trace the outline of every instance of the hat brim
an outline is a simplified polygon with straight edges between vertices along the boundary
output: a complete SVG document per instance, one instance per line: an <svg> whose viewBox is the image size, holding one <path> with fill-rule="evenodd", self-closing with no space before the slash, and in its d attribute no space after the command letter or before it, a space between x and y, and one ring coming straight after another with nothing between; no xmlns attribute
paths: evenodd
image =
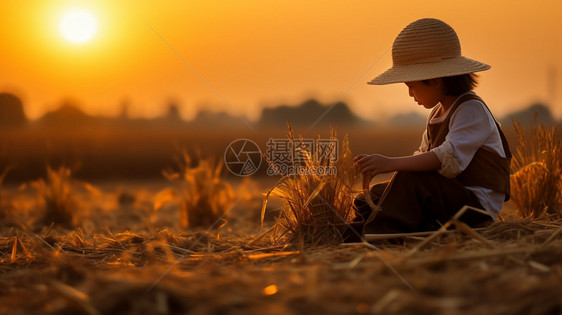
<svg viewBox="0 0 562 315"><path fill-rule="evenodd" d="M449 58L434 62L421 63L404 65L394 66L368 82L368 84L377 85L381 85L424 80L442 77L454 76L487 70L491 68L489 65L464 57L460 56L459 57Z"/></svg>

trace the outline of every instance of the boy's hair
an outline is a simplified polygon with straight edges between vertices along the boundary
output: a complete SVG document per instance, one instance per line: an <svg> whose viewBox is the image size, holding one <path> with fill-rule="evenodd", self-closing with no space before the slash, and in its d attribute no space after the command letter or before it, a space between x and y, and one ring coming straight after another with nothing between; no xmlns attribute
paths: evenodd
<svg viewBox="0 0 562 315"><path fill-rule="evenodd" d="M443 86L443 94L451 96L457 96L469 91L472 91L477 85L478 75L472 73L454 76L444 77L442 78ZM422 83L428 84L430 80L423 80Z"/></svg>

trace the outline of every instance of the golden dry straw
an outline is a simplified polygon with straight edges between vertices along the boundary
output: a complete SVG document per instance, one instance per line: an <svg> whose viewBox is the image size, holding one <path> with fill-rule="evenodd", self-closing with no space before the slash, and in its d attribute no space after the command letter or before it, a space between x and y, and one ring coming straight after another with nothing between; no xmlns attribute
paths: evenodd
<svg viewBox="0 0 562 315"><path fill-rule="evenodd" d="M285 251L278 247L246 247L247 238L233 237L219 239L210 233L159 231L138 233L130 232L87 235L78 230L68 233L57 228L38 235L15 229L0 235L0 260L4 275L0 280L0 313L112 313L187 313L196 308L205 313L218 313L247 306L242 311L267 311L272 309L258 309L264 305L264 289L274 286L279 290L271 297L274 308L295 309L313 294L320 293L320 298L312 300L296 313L309 314L311 306L318 308L328 304L323 310L329 314L331 308L353 312L360 303L367 303L384 313L432 313L453 312L502 314L506 313L545 314L558 313L562 301L560 276L562 236L562 220L527 220L498 222L477 232L494 246L471 235L456 233L444 233L405 260L406 251L420 241L411 238L402 245L376 249L364 242L329 248L317 248L306 251ZM179 265L150 292L146 288L168 266L180 258ZM409 290L394 273L389 273L389 265L417 289ZM342 288L354 293L342 297Z"/></svg>
<svg viewBox="0 0 562 315"><path fill-rule="evenodd" d="M79 209L79 205L75 197L80 189L92 195L99 195L100 191L92 185L86 182L73 179L71 169L63 165L58 169L54 169L47 165L47 176L31 182L20 185L20 191L24 190L29 186L35 189L38 209L42 212L41 217L37 223L47 226L54 224L69 228L80 225L80 218L86 214Z"/></svg>
<svg viewBox="0 0 562 315"><path fill-rule="evenodd" d="M262 224L269 197L280 198L284 204L274 226L270 231L274 233L276 240L284 240L293 244L298 244L300 248L304 247L337 244L342 242L342 233L354 216L353 203L357 191L354 186L360 178L360 174L353 164L353 158L347 135L339 143L335 129L331 129L329 139L334 143L338 143L333 148L332 155L313 156L306 150L298 151L301 160L292 159L292 170L299 168L306 172L295 172L283 175L274 188L266 194L262 209ZM288 124L288 136L293 148L302 147L303 139L296 140L290 124ZM310 170L330 169L334 172L322 172L322 173ZM270 166L275 167L273 162L269 160ZM337 159L332 158L337 155Z"/></svg>
<svg viewBox="0 0 562 315"><path fill-rule="evenodd" d="M42 224L49 225L52 223L67 227L71 227L77 223L75 216L77 209L77 205L73 195L71 177L71 170L65 166L61 166L58 170L53 169L47 165L47 179L42 178L35 181L31 182L31 186L35 188L37 195L37 199L40 206L44 211L44 216L42 220Z"/></svg>
<svg viewBox="0 0 562 315"><path fill-rule="evenodd" d="M183 227L209 227L222 217L233 201L233 191L229 183L221 177L222 164L218 163L211 159L199 159L197 166L186 151L187 150L183 150L181 156L178 160L179 171L165 170L163 173L166 178L179 184L180 190L180 207L179 211L180 219L180 225ZM161 191L155 203L155 210L158 210L165 201L172 199L174 195L173 190Z"/></svg>
<svg viewBox="0 0 562 315"><path fill-rule="evenodd" d="M536 124L536 118L535 123L531 125L530 130L526 131L518 121L513 122L518 137L519 143L513 157L512 168L515 172L511 175L511 198L520 215L525 218L529 217L536 218L548 215L555 215L560 217L562 210L562 144L559 127L555 126L547 126L543 124Z"/></svg>

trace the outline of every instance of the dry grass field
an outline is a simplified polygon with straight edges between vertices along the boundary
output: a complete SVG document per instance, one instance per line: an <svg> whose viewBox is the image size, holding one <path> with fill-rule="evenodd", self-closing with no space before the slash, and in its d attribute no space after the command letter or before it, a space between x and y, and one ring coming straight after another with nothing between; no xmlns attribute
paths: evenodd
<svg viewBox="0 0 562 315"><path fill-rule="evenodd" d="M413 314L562 314L562 221L559 208L550 208L539 216L525 215L510 201L504 206L501 220L486 228L477 230L454 228L446 232L404 237L401 245L380 242L375 245L365 243L345 244L302 242L303 237L269 232L278 227L288 204L271 195L262 219L263 196L276 185L280 177L258 176L245 179L213 175L216 168L209 163L208 170L178 172L178 176L133 179L103 178L108 169L99 172L101 178L91 179L79 170L53 167L48 175L29 181L0 181L0 313L9 314ZM200 204L221 208L212 224L190 225L185 212L198 208L190 203L194 198L185 191L198 183ZM122 156L105 157L105 164L114 159L121 165L140 163L124 144L136 145L137 137L101 139L91 133L91 156L102 156L96 145L111 143L117 148L120 142L124 148ZM173 164L173 149L144 137L147 158L162 156L160 171ZM34 145L54 155L60 143L45 144L39 135L28 135L26 146L11 145L15 152L31 152ZM392 147L388 136L378 144L397 154L404 154L420 140L417 134L404 138L403 145ZM67 146L70 153L74 147L77 159L96 160L81 151L88 147L75 135L67 135L77 146ZM351 151L359 153L369 146L372 133L360 142L357 133L350 135ZM514 193L541 194L542 188L519 185ZM206 150L218 149L232 140L224 139L207 146ZM299 204L306 209L321 193ZM46 164L40 161L37 166L45 172ZM0 173L13 163L3 163ZM559 144L559 132L551 140ZM149 148L166 151L158 155ZM5 179L16 169L8 169Z"/></svg>
<svg viewBox="0 0 562 315"><path fill-rule="evenodd" d="M162 178L162 170L176 164L175 159L182 148L187 148L192 157L197 158L196 150L203 156L212 156L222 160L225 150L232 141L242 138L252 139L265 153L268 139L287 138L287 129L236 129L230 130L179 128L160 126L153 127L123 128L84 127L68 128L48 128L2 129L0 133L0 167L10 165L14 166L6 180L19 182L34 180L45 175L46 164L55 167L64 165L72 169L74 175L79 178L91 181L99 181L118 180L122 178L147 179ZM340 128L336 131L341 135L349 134L350 148L355 153L376 151L383 154L394 155L411 154L419 145L421 137L420 128L390 130L381 128ZM316 138L317 134L328 135L327 129L309 131L305 128L295 128L297 133L309 138ZM257 174L265 176L265 171Z"/></svg>

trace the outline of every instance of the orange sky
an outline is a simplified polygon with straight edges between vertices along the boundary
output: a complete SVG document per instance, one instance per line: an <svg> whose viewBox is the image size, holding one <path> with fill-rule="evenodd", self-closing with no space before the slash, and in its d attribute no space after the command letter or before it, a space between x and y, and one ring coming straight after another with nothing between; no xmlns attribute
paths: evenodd
<svg viewBox="0 0 562 315"><path fill-rule="evenodd" d="M44 1L0 1L0 90L15 93L23 99L29 117L36 118L46 111L58 107L64 98L74 99L90 114L116 115L125 101L129 103L131 116L153 116L163 114L170 99L177 101L185 118L191 118L200 108L209 107L216 111L239 112L255 120L263 107L284 103L295 104L307 97L316 97L326 103L335 101L347 91L344 98L356 113L365 118L376 120L399 113L414 111L426 114L408 95L404 85L370 86L364 83L392 65L390 51L362 78L364 73L391 45L394 38L405 25L421 17L437 17L450 24L459 34L464 55L492 65L492 69L482 74L478 91L498 116L526 106L535 101L548 101L556 117L562 117L562 22L562 5L560 1L295 1L171 1L159 3L152 1ZM58 32L58 21L66 10L77 7L90 11L98 19L99 29L93 40L83 44L70 44ZM555 69L555 93L548 92L548 69ZM166 41L199 75L191 69L167 46ZM228 105L204 83L212 86Z"/></svg>

